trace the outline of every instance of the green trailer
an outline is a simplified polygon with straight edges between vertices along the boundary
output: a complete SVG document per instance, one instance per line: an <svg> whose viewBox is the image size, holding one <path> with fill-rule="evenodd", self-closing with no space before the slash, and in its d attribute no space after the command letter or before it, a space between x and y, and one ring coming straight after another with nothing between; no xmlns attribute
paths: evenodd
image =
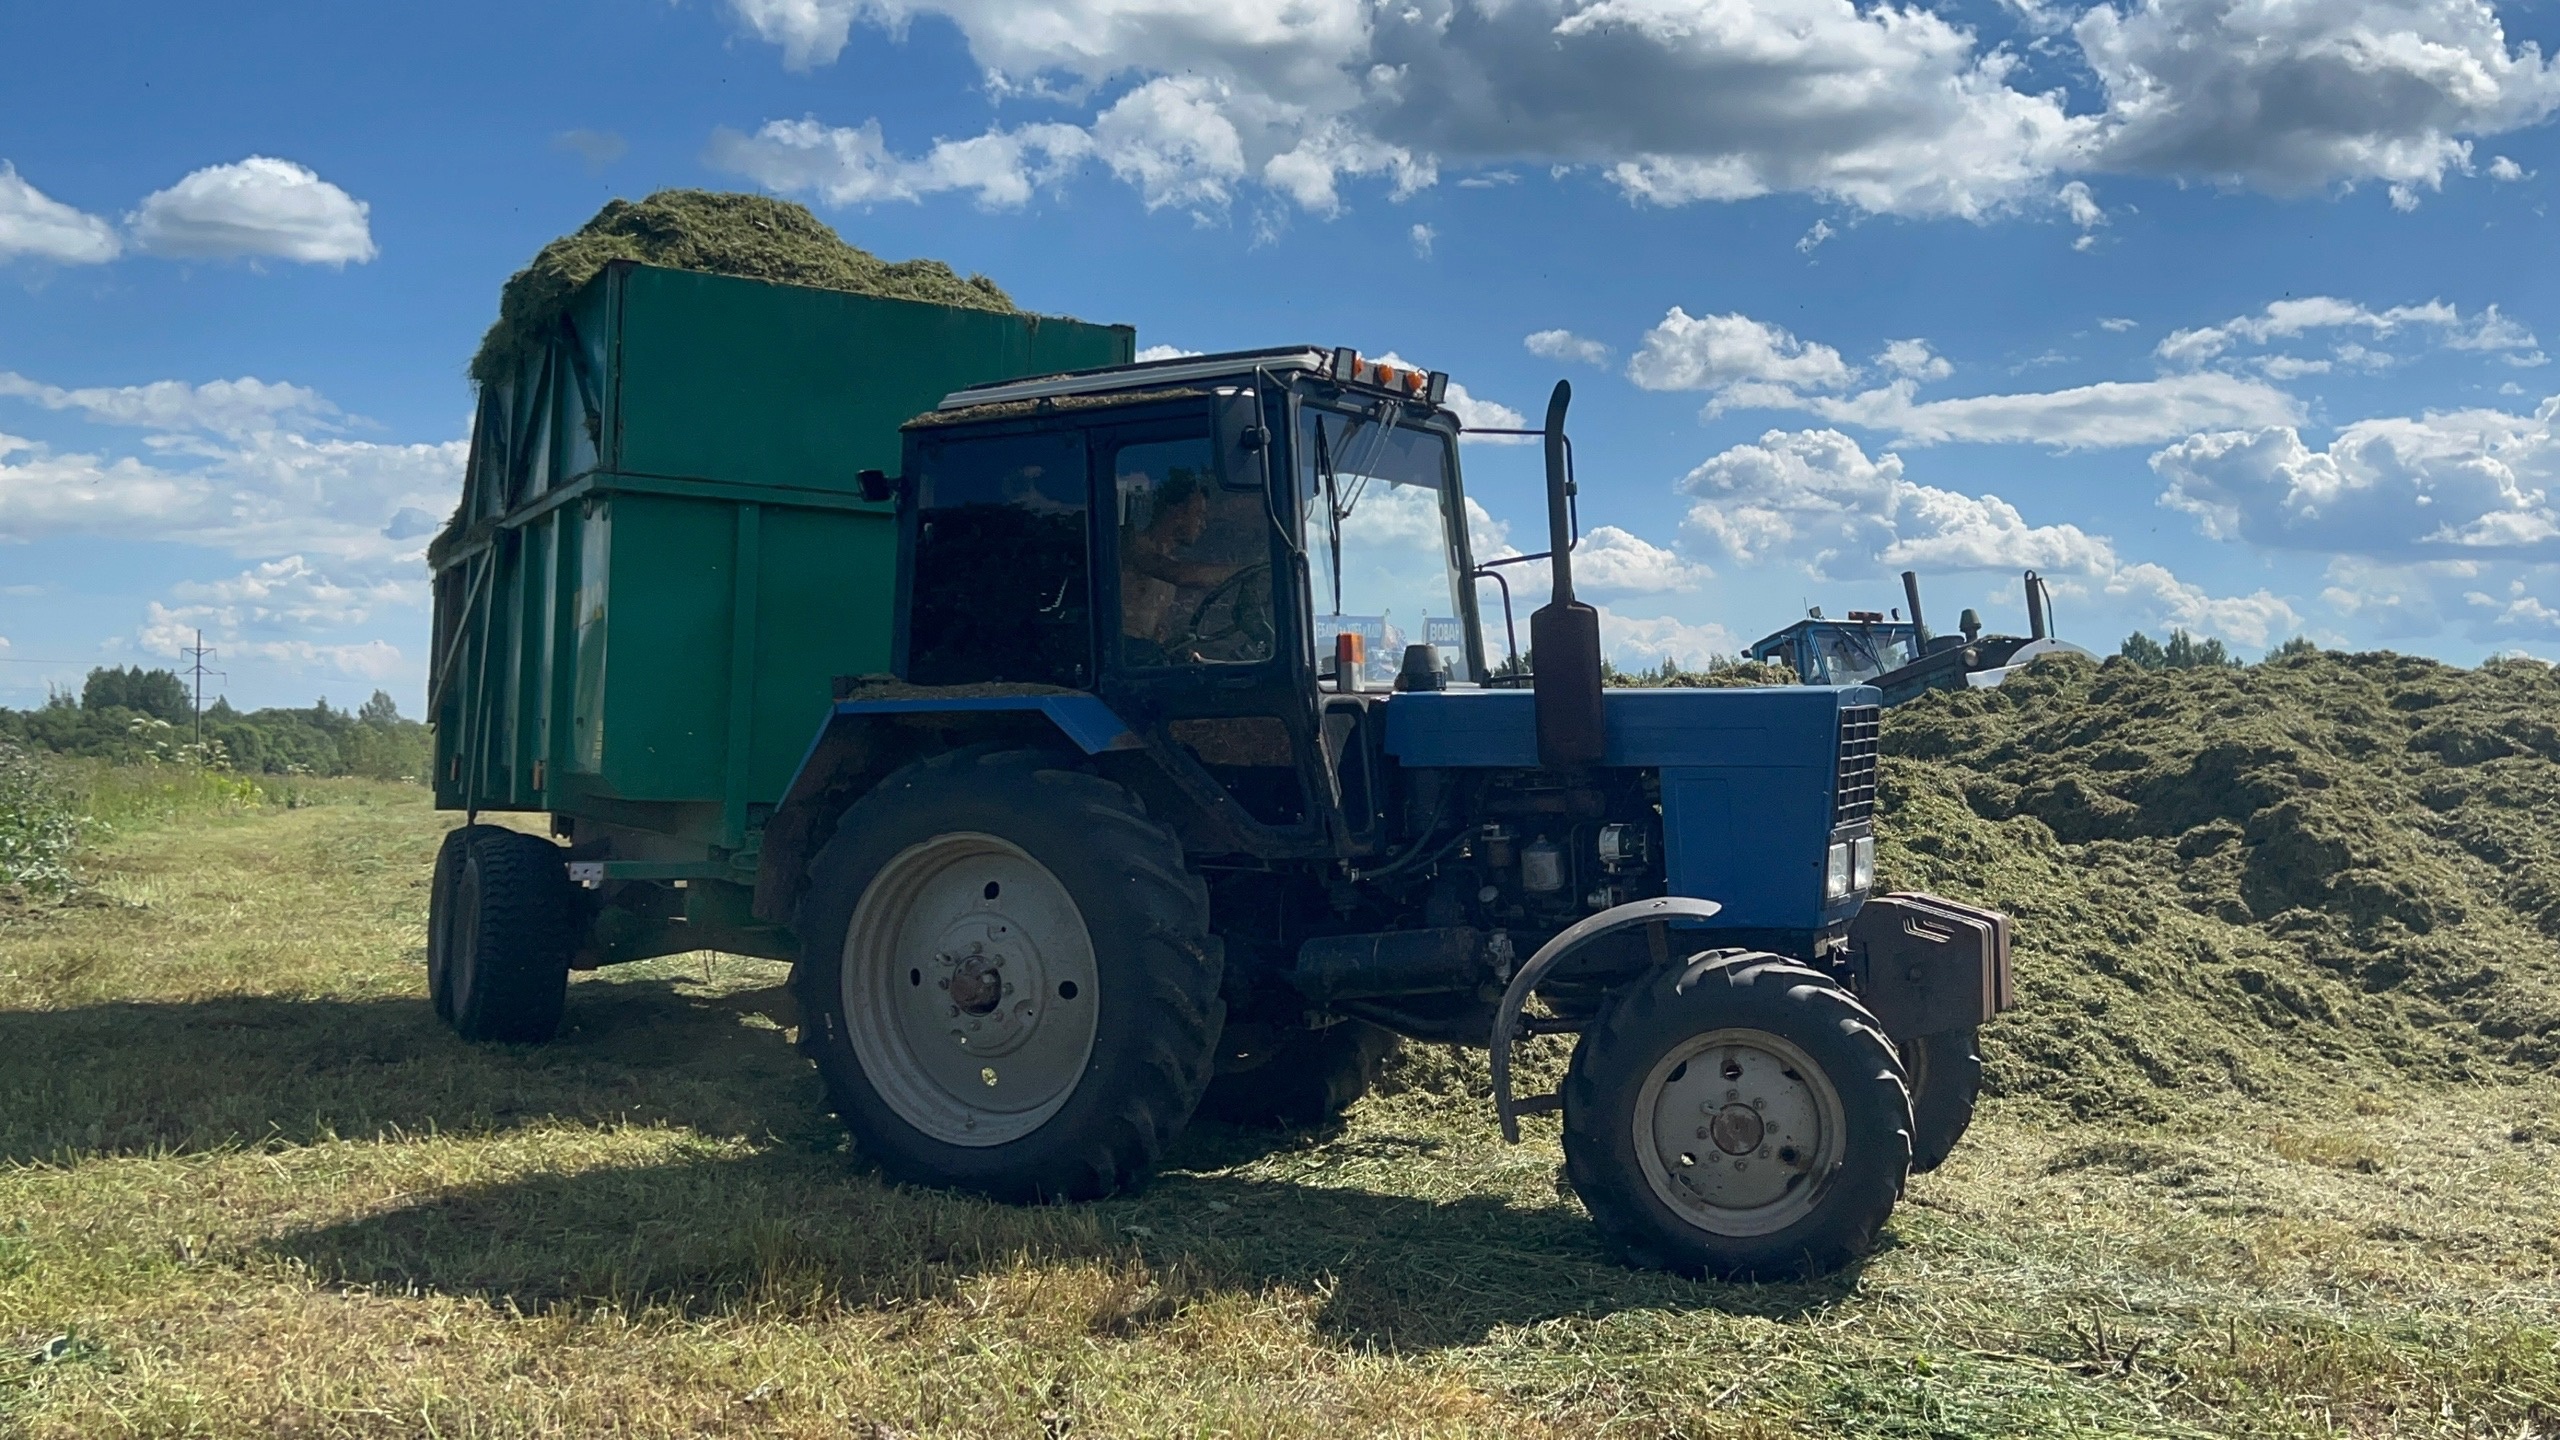
<svg viewBox="0 0 2560 1440"><path fill-rule="evenodd" d="M581 945L581 965L710 946L786 957L785 937L747 915L762 829L829 707L832 678L891 669L898 546L895 501L863 496L862 472L898 469L901 423L966 385L1130 361L1132 328L914 302L617 262L576 293L554 336L508 380L482 387L459 510L428 552L435 583L430 692L436 802L446 810L549 812L585 882L652 879L683 899L681 915L615 914Z"/></svg>

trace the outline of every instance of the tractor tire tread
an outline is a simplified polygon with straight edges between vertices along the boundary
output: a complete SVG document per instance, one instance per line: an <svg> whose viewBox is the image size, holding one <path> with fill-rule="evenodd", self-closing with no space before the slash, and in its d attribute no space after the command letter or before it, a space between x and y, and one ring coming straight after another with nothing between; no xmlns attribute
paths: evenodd
<svg viewBox="0 0 2560 1440"><path fill-rule="evenodd" d="M1944 1164L1971 1123L1984 1080L1977 1029L1966 1029L1919 1037L1901 1047L1911 1058L1913 1127L1913 1173L1927 1173Z"/></svg>

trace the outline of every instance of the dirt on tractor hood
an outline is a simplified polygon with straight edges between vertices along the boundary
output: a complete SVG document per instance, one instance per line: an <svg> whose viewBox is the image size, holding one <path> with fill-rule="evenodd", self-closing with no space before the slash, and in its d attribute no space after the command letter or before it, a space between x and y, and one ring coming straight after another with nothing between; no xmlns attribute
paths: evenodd
<svg viewBox="0 0 2560 1440"><path fill-rule="evenodd" d="M995 282L980 274L963 278L940 260L886 261L847 243L800 204L752 194L670 188L636 202L613 199L580 229L547 245L503 288L499 313L470 364L470 378L483 384L508 377L552 333L572 294L613 260L626 259L653 265L1008 313L1019 309Z"/></svg>
<svg viewBox="0 0 2560 1440"><path fill-rule="evenodd" d="M2081 1114L2159 1115L2182 1102L2365 1079L2496 1080L2560 1066L2560 675L2536 661L2494 662L2470 671L2404 655L2328 653L2233 669L2146 671L2122 661L2044 660L1995 689L1932 693L1887 713L1880 821L1882 888L1923 889L2004 909L2016 916L2021 1006L1984 1032L1994 1089L2054 1100Z"/></svg>

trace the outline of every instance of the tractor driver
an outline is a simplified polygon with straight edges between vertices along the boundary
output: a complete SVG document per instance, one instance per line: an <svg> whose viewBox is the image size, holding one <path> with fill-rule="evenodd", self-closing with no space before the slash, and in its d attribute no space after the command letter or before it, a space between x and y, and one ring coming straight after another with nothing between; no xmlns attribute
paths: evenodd
<svg viewBox="0 0 2560 1440"><path fill-rule="evenodd" d="M1210 469L1204 444L1195 464L1184 464L1194 444L1178 443L1126 447L1116 468L1131 511L1121 533L1121 601L1124 647L1131 660L1142 665L1258 661L1269 656L1268 568L1226 554L1238 537L1219 495L1203 479ZM1248 521L1241 535L1258 538L1261 532Z"/></svg>

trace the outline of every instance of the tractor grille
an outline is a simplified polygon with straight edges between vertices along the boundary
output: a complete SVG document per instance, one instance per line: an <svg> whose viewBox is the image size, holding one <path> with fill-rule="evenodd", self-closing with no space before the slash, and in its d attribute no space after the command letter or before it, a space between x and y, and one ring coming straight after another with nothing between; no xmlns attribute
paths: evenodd
<svg viewBox="0 0 2560 1440"><path fill-rule="evenodd" d="M1869 821L1874 813L1880 726L1880 708L1875 706L1852 706L1839 710L1839 747L1834 826Z"/></svg>

